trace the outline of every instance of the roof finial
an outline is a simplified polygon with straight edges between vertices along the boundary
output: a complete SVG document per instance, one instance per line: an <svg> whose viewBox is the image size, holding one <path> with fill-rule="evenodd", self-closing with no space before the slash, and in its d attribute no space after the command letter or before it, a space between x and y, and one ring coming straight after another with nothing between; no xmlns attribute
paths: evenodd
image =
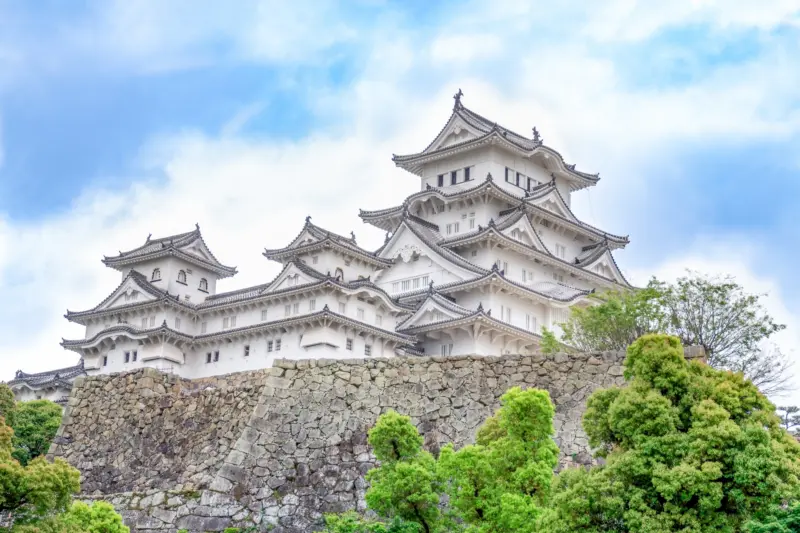
<svg viewBox="0 0 800 533"><path fill-rule="evenodd" d="M482 302L479 302L479 304L477 310L479 312L483 312L483 309Z"/></svg>
<svg viewBox="0 0 800 533"><path fill-rule="evenodd" d="M493 178L491 172L487 173L486 181L493 181Z"/></svg>
<svg viewBox="0 0 800 533"><path fill-rule="evenodd" d="M354 232L355 231L351 231L351 240L354 242L356 242L356 238Z"/></svg>
<svg viewBox="0 0 800 533"><path fill-rule="evenodd" d="M463 97L463 92L459 87L458 91L453 97L455 101L454 108L455 109L462 107L461 100L462 95Z"/></svg>
<svg viewBox="0 0 800 533"><path fill-rule="evenodd" d="M199 231L200 230L199 223L196 222L195 226L197 231Z"/></svg>
<svg viewBox="0 0 800 533"><path fill-rule="evenodd" d="M310 223L311 217L310 215L309 215L305 217L305 221L307 224Z"/></svg>
<svg viewBox="0 0 800 533"><path fill-rule="evenodd" d="M543 141L537 128L533 127L532 131L533 135L533 139L534 143L538 144L542 144L544 142Z"/></svg>
<svg viewBox="0 0 800 533"><path fill-rule="evenodd" d="M432 281L430 281L428 289L428 294L433 294L434 292L434 282Z"/></svg>
<svg viewBox="0 0 800 533"><path fill-rule="evenodd" d="M150 242L152 235L152 233L148 234L148 236L146 240L146 242Z"/></svg>
<svg viewBox="0 0 800 533"><path fill-rule="evenodd" d="M551 183L554 184L555 184L556 180L556 177L554 173L551 173Z"/></svg>
<svg viewBox="0 0 800 533"><path fill-rule="evenodd" d="M329 307L328 304L325 304L322 310L325 311L329 311Z"/></svg>

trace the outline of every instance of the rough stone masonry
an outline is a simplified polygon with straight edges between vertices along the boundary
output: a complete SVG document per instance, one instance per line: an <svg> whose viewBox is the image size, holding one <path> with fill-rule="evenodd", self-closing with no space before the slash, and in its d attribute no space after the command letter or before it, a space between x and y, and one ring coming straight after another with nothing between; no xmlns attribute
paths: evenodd
<svg viewBox="0 0 800 533"><path fill-rule="evenodd" d="M434 453L447 441L462 445L472 441L479 425L499 407L499 397L512 386L548 389L556 407L555 425L562 466L592 463L581 421L586 399L594 389L622 383L623 352L489 357L480 356L339 360L276 361L274 368L190 381L147 368L119 374L81 378L75 382L61 427L49 453L65 459L82 471L82 499L106 499L115 505L133 531L154 533L187 529L193 532L218 531L230 526L253 526L279 533L310 532L320 528L323 513L364 508L365 474L375 463L367 444L367 432L381 413L391 409L411 416L425 437L426 447ZM687 349L687 358L701 353Z"/></svg>

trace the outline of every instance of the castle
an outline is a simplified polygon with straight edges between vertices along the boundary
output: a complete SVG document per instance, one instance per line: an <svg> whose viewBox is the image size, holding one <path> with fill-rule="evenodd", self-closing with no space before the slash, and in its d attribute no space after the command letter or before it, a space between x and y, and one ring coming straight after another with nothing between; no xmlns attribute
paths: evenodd
<svg viewBox="0 0 800 533"><path fill-rule="evenodd" d="M385 243L375 251L362 248L354 238L324 230L308 217L295 239L283 248L265 250L263 256L284 266L276 278L264 284L228 292L217 292L217 282L238 272L215 257L199 229L162 238L148 237L141 246L103 259L104 264L121 272L121 283L96 308L67 312L66 319L86 327L84 339L64 340L61 346L79 354L87 374L107 374L149 366L190 379L269 367L275 359L311 359L432 355L454 356L536 353L544 327L559 333L559 324L566 320L570 306L587 304L591 292L629 287L611 252L628 244L628 237L611 234L579 220L570 208L572 193L598 184L599 176L579 171L546 145L535 128L528 139L464 107L459 89L450 118L426 148L415 154L393 156L394 164L420 178L420 190L396 206L359 213L363 221L387 232Z"/></svg>

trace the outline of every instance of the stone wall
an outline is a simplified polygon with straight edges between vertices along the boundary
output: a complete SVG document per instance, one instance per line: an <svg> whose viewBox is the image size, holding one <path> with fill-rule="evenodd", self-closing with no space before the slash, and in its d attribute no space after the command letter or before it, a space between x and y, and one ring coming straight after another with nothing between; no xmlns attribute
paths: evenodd
<svg viewBox="0 0 800 533"><path fill-rule="evenodd" d="M115 503L134 530L155 532L185 528L191 531L218 531L228 526L271 525L275 533L315 531L324 513L364 507L365 474L375 463L368 448L366 432L380 414L390 408L411 416L424 435L427 448L435 452L443 444L451 441L459 445L472 441L478 426L499 407L499 397L513 385L548 389L556 407L555 424L562 465L591 463L591 458L580 422L586 399L594 389L621 383L624 354L616 353L487 357L434 357L354 360L277 361L271 370L189 382L148 370L109 377L92 377L76 383L53 454L64 457L83 471L85 496L103 497Z"/></svg>
<svg viewBox="0 0 800 533"><path fill-rule="evenodd" d="M196 380L188 380L147 368L126 373L78 378L73 385L62 425L50 450L50 455L63 457L82 472L82 491L88 494L99 492L104 494L152 489L200 489L208 485L234 444L245 429L269 374L269 369Z"/></svg>

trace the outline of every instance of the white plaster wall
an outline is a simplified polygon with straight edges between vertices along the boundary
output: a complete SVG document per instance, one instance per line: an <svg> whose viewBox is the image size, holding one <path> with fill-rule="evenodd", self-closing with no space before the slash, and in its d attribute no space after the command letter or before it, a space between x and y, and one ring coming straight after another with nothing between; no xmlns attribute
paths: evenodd
<svg viewBox="0 0 800 533"><path fill-rule="evenodd" d="M16 401L30 401L42 399L49 400L54 402L68 396L70 391L69 389L62 387L57 387L38 390L32 390L26 387L18 387L13 390Z"/></svg>

